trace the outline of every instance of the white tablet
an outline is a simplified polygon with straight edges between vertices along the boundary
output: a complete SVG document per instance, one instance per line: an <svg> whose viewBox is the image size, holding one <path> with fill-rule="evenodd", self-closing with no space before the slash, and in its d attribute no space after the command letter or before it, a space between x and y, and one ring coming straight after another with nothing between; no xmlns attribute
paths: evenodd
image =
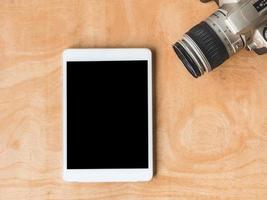
<svg viewBox="0 0 267 200"><path fill-rule="evenodd" d="M65 181L86 182L116 182L147 181L152 178L153 171L152 160L153 162L152 145L152 66L151 51L147 49L69 49L63 52L63 132L63 177Z"/></svg>

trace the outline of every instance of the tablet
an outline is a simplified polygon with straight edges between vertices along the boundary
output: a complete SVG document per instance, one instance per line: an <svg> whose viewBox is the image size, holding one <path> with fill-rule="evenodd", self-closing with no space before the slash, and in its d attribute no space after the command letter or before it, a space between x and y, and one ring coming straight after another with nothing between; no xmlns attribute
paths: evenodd
<svg viewBox="0 0 267 200"><path fill-rule="evenodd" d="M69 49L64 51L63 56L63 178L65 181L86 182L120 182L147 181L151 179L153 174L152 131L152 57L150 49Z"/></svg>

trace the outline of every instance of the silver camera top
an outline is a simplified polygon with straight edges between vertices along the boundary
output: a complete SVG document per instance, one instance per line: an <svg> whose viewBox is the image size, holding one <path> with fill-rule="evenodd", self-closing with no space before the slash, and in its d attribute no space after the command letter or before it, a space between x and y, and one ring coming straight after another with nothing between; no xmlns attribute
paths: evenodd
<svg viewBox="0 0 267 200"><path fill-rule="evenodd" d="M267 39L266 35L267 23L267 0L220 0L215 2L220 6L220 10L226 14L226 18L225 22L233 33L234 34L240 34L243 38L246 43L247 48L250 50L255 50L256 53L260 54L267 53Z"/></svg>

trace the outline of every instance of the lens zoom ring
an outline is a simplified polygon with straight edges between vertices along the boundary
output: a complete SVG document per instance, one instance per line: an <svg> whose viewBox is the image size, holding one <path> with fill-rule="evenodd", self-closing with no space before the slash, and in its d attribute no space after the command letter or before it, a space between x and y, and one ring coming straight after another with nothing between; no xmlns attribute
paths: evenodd
<svg viewBox="0 0 267 200"><path fill-rule="evenodd" d="M206 57L211 66L212 69L216 68L229 58L229 55L226 48L221 40L214 30L206 23L205 22L201 22L201 23L192 28L187 34L188 35L192 38L202 51Z"/></svg>

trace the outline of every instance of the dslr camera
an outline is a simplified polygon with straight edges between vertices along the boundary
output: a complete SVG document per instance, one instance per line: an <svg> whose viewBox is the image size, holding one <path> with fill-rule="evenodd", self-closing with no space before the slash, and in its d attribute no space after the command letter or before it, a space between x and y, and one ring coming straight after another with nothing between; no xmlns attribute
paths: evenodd
<svg viewBox="0 0 267 200"><path fill-rule="evenodd" d="M196 78L206 73L211 71L219 66L236 53L245 48L250 51L254 51L259 55L267 53L267 0L214 0L220 8L204 21L203 21L191 29L184 35L182 39L177 42L173 45L174 50L189 72ZM200 0L205 3L213 0Z"/></svg>

